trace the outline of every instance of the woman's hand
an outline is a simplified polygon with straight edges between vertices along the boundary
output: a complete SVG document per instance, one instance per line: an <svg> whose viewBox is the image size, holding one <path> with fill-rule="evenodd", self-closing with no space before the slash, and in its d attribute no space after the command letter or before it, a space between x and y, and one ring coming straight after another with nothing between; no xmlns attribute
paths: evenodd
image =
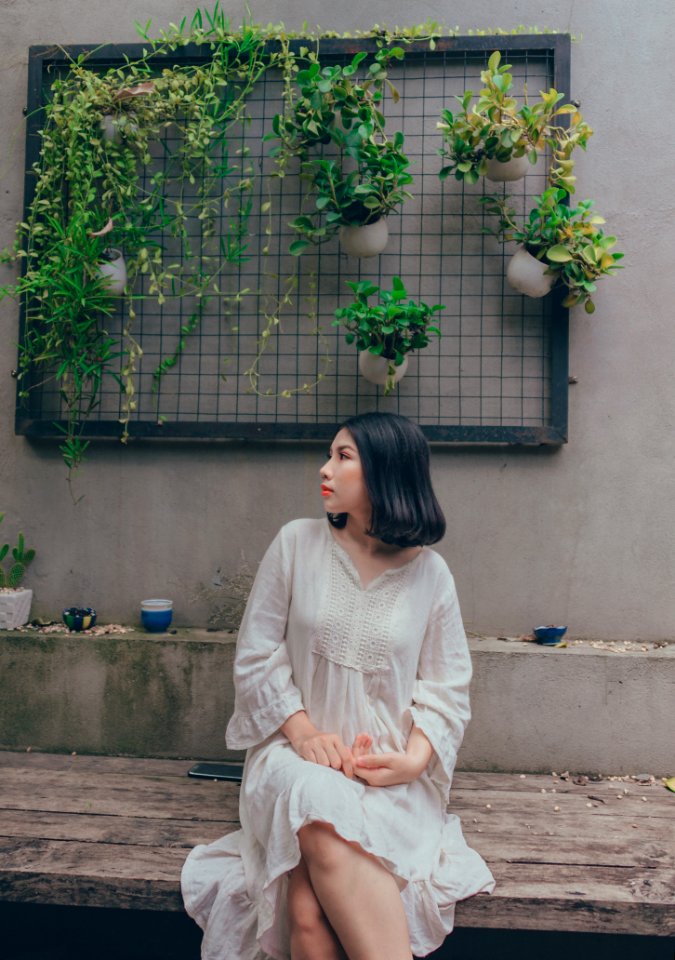
<svg viewBox="0 0 675 960"><path fill-rule="evenodd" d="M338 734L318 731L291 741L295 750L304 760L325 766L329 766L336 770L342 770L348 778L352 778L354 773L354 764L352 752L346 745Z"/></svg>
<svg viewBox="0 0 675 960"><path fill-rule="evenodd" d="M349 778L353 778L355 757L365 754L372 745L372 738L366 734L358 734L351 749L346 745L338 734L320 731L312 724L305 711L299 711L286 720L281 729L298 755L307 761L340 770Z"/></svg>
<svg viewBox="0 0 675 960"><path fill-rule="evenodd" d="M355 775L372 786L387 786L412 782L424 772L433 754L433 749L430 742L421 730L413 726L408 742L406 751L362 755L355 758Z"/></svg>

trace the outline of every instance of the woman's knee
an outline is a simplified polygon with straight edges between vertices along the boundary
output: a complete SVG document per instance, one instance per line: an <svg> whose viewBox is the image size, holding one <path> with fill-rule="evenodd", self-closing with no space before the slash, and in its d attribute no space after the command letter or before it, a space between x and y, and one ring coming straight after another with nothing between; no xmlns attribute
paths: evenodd
<svg viewBox="0 0 675 960"><path fill-rule="evenodd" d="M313 937L326 926L326 918L313 890L305 865L302 861L293 871L289 881L287 899L288 916L291 933L297 935Z"/></svg>
<svg viewBox="0 0 675 960"><path fill-rule="evenodd" d="M301 828L298 833L300 848L305 862L313 866L329 870L340 866L349 855L348 845L335 831L329 824L318 822L313 822Z"/></svg>

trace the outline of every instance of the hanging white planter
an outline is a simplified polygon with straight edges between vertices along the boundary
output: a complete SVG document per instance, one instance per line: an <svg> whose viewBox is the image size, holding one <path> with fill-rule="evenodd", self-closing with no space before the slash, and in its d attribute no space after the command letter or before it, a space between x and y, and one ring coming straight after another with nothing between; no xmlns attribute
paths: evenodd
<svg viewBox="0 0 675 960"><path fill-rule="evenodd" d="M540 298L549 293L556 279L555 275L545 273L548 267L547 263L539 260L528 252L525 248L521 247L513 256L508 264L506 276L511 287L520 293L532 298Z"/></svg>
<svg viewBox="0 0 675 960"><path fill-rule="evenodd" d="M102 116L100 123L104 140L111 143L119 143L122 136L126 133L133 133L138 129L138 125L125 114L107 114Z"/></svg>
<svg viewBox="0 0 675 960"><path fill-rule="evenodd" d="M30 589L19 588L12 590L0 590L0 629L14 629L27 623L30 618L30 613L33 593Z"/></svg>
<svg viewBox="0 0 675 960"><path fill-rule="evenodd" d="M398 367L390 360L365 350L359 352L359 371L363 378L376 385L385 386L385 393L389 393L393 388L403 377L407 371L409 358L405 355L402 363Z"/></svg>
<svg viewBox="0 0 675 960"><path fill-rule="evenodd" d="M99 263L98 268L99 274L105 279L108 292L114 296L120 296L124 294L127 282L127 274L125 261L122 252L116 248L110 248L107 254L109 258Z"/></svg>
<svg viewBox="0 0 675 960"><path fill-rule="evenodd" d="M340 243L343 251L349 255L364 258L376 256L384 250L388 242L389 232L386 218L382 217L374 223L354 226L342 226L340 230Z"/></svg>
<svg viewBox="0 0 675 960"><path fill-rule="evenodd" d="M526 175L531 165L527 155L520 157L513 157L507 161L501 161L493 158L487 161L487 169L485 174L486 178L494 182L509 182L521 179Z"/></svg>

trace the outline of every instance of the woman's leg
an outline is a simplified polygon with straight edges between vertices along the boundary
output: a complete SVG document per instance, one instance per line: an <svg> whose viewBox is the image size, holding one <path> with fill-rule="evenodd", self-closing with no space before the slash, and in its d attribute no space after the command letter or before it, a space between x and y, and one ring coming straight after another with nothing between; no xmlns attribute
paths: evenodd
<svg viewBox="0 0 675 960"><path fill-rule="evenodd" d="M287 894L288 914L290 930L291 960L344 960L345 956L313 890L305 862L302 858L290 874Z"/></svg>
<svg viewBox="0 0 675 960"><path fill-rule="evenodd" d="M314 822L300 829L299 834L300 847L306 864L312 888L342 946L350 960L412 960L406 919L400 894L394 878L379 862L356 845L346 842L327 823Z"/></svg>

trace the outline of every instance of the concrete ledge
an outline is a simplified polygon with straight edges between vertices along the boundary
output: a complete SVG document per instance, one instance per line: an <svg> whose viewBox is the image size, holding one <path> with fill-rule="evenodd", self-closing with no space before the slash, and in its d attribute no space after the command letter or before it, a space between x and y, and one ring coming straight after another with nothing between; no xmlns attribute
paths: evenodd
<svg viewBox="0 0 675 960"><path fill-rule="evenodd" d="M233 704L231 673L236 635L192 630L169 635L127 634L120 636L93 636L78 634L0 633L0 748L20 750L31 747L45 751L140 756L221 758L225 753L223 732ZM466 770L544 772L570 770L596 773L672 775L675 734L675 645L621 653L586 645L551 649L528 643L476 638L470 641L474 665L472 692L473 717L460 756L460 766Z"/></svg>

